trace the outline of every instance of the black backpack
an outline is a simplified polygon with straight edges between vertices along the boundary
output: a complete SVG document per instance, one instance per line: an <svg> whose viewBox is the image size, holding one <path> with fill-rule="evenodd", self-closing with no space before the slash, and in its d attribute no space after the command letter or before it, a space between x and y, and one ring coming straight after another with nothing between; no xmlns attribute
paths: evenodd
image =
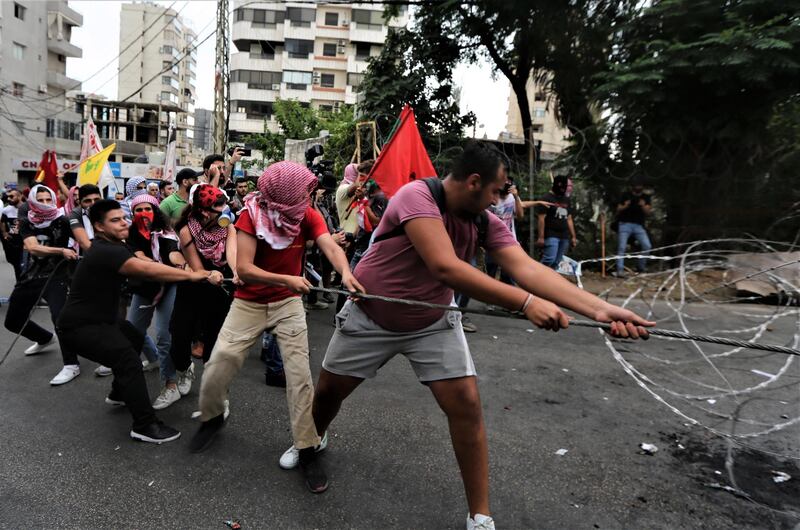
<svg viewBox="0 0 800 530"><path fill-rule="evenodd" d="M434 200L438 206L440 214L444 215L446 206L444 189L442 181L437 177L421 179L428 187ZM488 230L489 217L487 211L482 211L480 214L476 215L473 221L478 231L478 247L485 247ZM404 234L404 227L401 225L379 236L375 237L373 243L397 237Z"/></svg>

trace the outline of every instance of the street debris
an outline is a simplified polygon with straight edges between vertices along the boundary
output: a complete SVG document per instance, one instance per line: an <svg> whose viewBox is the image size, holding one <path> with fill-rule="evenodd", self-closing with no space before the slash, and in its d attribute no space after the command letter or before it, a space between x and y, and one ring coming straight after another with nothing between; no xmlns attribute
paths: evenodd
<svg viewBox="0 0 800 530"><path fill-rule="evenodd" d="M658 447L653 444L642 442L639 446L642 451L642 454L651 455L651 456L655 454L658 450Z"/></svg>
<svg viewBox="0 0 800 530"><path fill-rule="evenodd" d="M151 487L154 483L156 481L152 480L148 485L148 487Z"/></svg>
<svg viewBox="0 0 800 530"><path fill-rule="evenodd" d="M240 523L239 520L235 519L224 520L225 525L229 527L230 529L235 530L239 530L242 528Z"/></svg>
<svg viewBox="0 0 800 530"><path fill-rule="evenodd" d="M778 471L772 471L773 477L773 481L776 483L780 483L785 482L791 479L791 475L787 473Z"/></svg>
<svg viewBox="0 0 800 530"><path fill-rule="evenodd" d="M559 456L564 456L568 451L567 449L561 448L554 453Z"/></svg>

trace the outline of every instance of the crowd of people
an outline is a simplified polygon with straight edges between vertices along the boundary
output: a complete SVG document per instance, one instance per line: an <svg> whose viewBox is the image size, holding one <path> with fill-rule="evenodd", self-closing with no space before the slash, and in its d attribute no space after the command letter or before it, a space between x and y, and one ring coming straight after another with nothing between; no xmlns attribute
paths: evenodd
<svg viewBox="0 0 800 530"><path fill-rule="evenodd" d="M104 200L94 184L57 191L35 184L26 195L9 190L1 224L7 255L17 279L6 314L5 327L33 342L24 353L29 356L60 345L63 366L50 384L65 385L80 375L79 356L99 364L97 376L114 375L106 404L127 407L132 417L131 438L163 444L181 435L155 415L189 394L202 366L196 414L201 424L187 446L198 453L210 446L233 408L227 394L253 345L261 344L267 384L285 387L293 443L278 459L282 469L299 468L310 491L321 494L329 486L322 453L328 444L328 429L345 399L395 355L405 355L421 383L427 386L446 415L469 506L466 528L494 528L488 504L488 451L474 364L464 334L466 324L459 313L358 297L364 293L463 307L470 298L523 314L536 326L556 331L570 325L563 308L611 325L610 334L645 339L651 322L577 288L550 268L568 243L577 244L564 180L557 178L551 194L538 201L522 201L508 175L506 158L490 144L470 141L445 179L425 179L407 184L389 200L369 176L373 161L347 165L341 183L318 177L303 165L283 160L268 166L256 181L229 178L240 153L236 151L227 163L222 155L207 156L201 173L183 168L172 182L148 183L142 178L130 178L123 193ZM311 376L306 311L324 309L336 302L335 326L316 385ZM551 262L535 262L517 242L513 222L532 206L545 220L539 233ZM30 316L40 298L47 302L55 332L48 331ZM149 396L144 371L159 368L161 389L155 400ZM337 298L311 290L314 286L339 287L352 295ZM488 275L472 265L481 247L485 252Z"/></svg>

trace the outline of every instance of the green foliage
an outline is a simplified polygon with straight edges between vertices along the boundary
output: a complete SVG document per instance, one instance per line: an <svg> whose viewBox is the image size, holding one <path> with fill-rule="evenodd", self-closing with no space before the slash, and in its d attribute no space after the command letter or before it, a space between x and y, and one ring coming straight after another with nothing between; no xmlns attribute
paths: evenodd
<svg viewBox="0 0 800 530"><path fill-rule="evenodd" d="M281 129L280 133L265 132L261 134L253 134L245 137L245 143L262 153L262 166L283 159L286 139L306 139L319 137L321 131L327 130L330 135L326 143L325 158L334 160L336 171L341 172L349 161L355 148L355 123L352 106L344 106L341 110L332 112L314 109L294 100L277 100L273 106L274 116Z"/></svg>
<svg viewBox="0 0 800 530"><path fill-rule="evenodd" d="M774 116L779 107L798 93L800 85L800 29L796 2L773 0L660 0L620 29L610 70L600 74L594 96L607 110L608 119L585 133L591 137L592 147L583 150L578 166L599 184L614 175L621 180L636 174L647 177L667 207L668 241L681 240L758 230L786 203L759 204L760 193L776 160L768 154L771 150L769 126L786 129Z"/></svg>

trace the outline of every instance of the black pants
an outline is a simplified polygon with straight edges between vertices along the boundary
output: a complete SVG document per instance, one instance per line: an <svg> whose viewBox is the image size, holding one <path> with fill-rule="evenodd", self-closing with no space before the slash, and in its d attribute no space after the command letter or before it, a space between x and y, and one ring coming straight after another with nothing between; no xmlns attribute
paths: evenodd
<svg viewBox="0 0 800 530"><path fill-rule="evenodd" d="M22 256L23 250L21 243L11 242L4 242L3 246L7 262L12 265L13 269L14 269L15 279L18 283L20 279L22 267Z"/></svg>
<svg viewBox="0 0 800 530"><path fill-rule="evenodd" d="M37 278L17 283L9 299L9 305L5 320L5 328L14 333L19 333L26 338L41 344L49 342L54 334L30 320L25 326L25 322L33 309L38 298L47 281L47 278ZM66 302L68 291L68 279L54 279L50 281L42 296L48 305L54 326L62 309ZM78 365L78 359L75 350L62 344L61 348L64 365Z"/></svg>
<svg viewBox="0 0 800 530"><path fill-rule="evenodd" d="M232 302L232 296L222 288L205 283L196 283L182 282L177 285L176 297L170 324L170 330L172 337L170 352L176 370L183 372L187 370L191 363L191 346L193 339L200 338L204 343L203 361L207 363ZM199 328L201 336L196 335Z"/></svg>
<svg viewBox="0 0 800 530"><path fill-rule="evenodd" d="M92 324L69 329L57 329L60 341L72 351L80 351L82 356L90 360L111 368L114 377L110 397L124 401L133 418L133 429L139 429L157 420L151 404L139 354L142 350L144 335L136 330L130 322L121 320L114 324Z"/></svg>

